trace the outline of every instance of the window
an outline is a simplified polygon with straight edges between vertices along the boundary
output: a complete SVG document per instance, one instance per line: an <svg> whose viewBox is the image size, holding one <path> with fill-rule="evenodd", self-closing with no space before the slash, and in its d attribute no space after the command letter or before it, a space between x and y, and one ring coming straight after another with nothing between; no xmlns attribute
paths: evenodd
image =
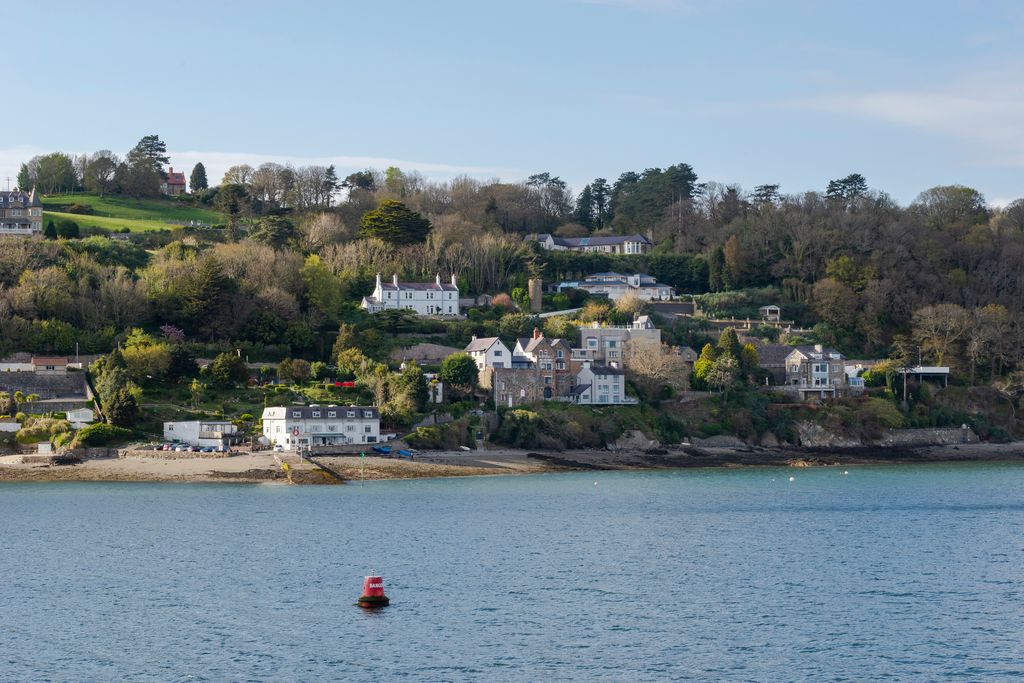
<svg viewBox="0 0 1024 683"><path fill-rule="evenodd" d="M551 379L553 379L549 376L545 376L544 379L544 384L546 385L550 385L551 383Z"/></svg>
<svg viewBox="0 0 1024 683"><path fill-rule="evenodd" d="M616 340L610 340L612 339L608 340L607 341L607 348L615 348L617 343Z"/></svg>
<svg viewBox="0 0 1024 683"><path fill-rule="evenodd" d="M292 417L295 418L301 418L301 411L292 411Z"/></svg>
<svg viewBox="0 0 1024 683"><path fill-rule="evenodd" d="M354 430L354 425L350 425L352 424L346 426L346 431L351 432L355 431Z"/></svg>
<svg viewBox="0 0 1024 683"><path fill-rule="evenodd" d="M328 431L332 431L331 432L335 431L336 427L335 425L328 425Z"/></svg>
<svg viewBox="0 0 1024 683"><path fill-rule="evenodd" d="M328 417L331 418L335 418L338 416L337 415L336 411L328 411Z"/></svg>
<svg viewBox="0 0 1024 683"><path fill-rule="evenodd" d="M587 347L590 348L596 348L597 346L597 339L595 338L589 338L587 341Z"/></svg>
<svg viewBox="0 0 1024 683"><path fill-rule="evenodd" d="M372 411L364 411L364 418L371 418L374 416L373 415Z"/></svg>
<svg viewBox="0 0 1024 683"><path fill-rule="evenodd" d="M499 349L494 351L494 355L495 357L499 357L502 356L502 350Z"/></svg>
<svg viewBox="0 0 1024 683"><path fill-rule="evenodd" d="M564 358L564 351L560 350L557 350L556 353L556 357L560 359L563 358Z"/></svg>
<svg viewBox="0 0 1024 683"><path fill-rule="evenodd" d="M354 418L356 415L355 411L347 411L347 417L350 418Z"/></svg>
<svg viewBox="0 0 1024 683"><path fill-rule="evenodd" d="M565 362L560 360L557 364L557 369L562 370L566 369L565 368Z"/></svg>
<svg viewBox="0 0 1024 683"><path fill-rule="evenodd" d="M313 411L312 416L314 418L320 418L321 414L320 411Z"/></svg>
<svg viewBox="0 0 1024 683"><path fill-rule="evenodd" d="M370 425L366 425L365 427L364 425L364 433L371 433L372 429Z"/></svg>

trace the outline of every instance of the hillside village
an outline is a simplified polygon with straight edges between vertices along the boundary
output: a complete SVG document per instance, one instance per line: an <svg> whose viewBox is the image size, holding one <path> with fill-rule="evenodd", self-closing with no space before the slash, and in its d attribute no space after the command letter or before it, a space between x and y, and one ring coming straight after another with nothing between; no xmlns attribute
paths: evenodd
<svg viewBox="0 0 1024 683"><path fill-rule="evenodd" d="M25 163L16 189L0 193L0 439L12 453L138 442L160 449L224 454L234 449L356 453L395 440L401 450L509 445L530 448L605 447L635 432L664 445L724 437L750 445L801 445L809 422L853 440L879 438L886 429L970 427L982 439L1016 436L1024 336L1015 284L996 286L992 269L963 269L956 286L942 279L912 290L889 282L885 250L855 250L852 221L883 233L897 212L904 228L947 239L999 240L995 261L1024 247L1021 204L992 212L966 188L934 188L906 211L890 205L857 174L831 182L826 192L784 196L768 185L744 195L736 188L700 183L686 164L591 183L575 198L562 180L544 172L519 183L482 183L465 178L438 184L397 168L337 176L333 167L233 167L211 188L201 163L188 176L172 169L159 136L146 136L123 159L105 150L84 158L54 153ZM835 239L806 241L805 215L828 216L818 229ZM938 261L963 258L958 246L917 255Z"/></svg>

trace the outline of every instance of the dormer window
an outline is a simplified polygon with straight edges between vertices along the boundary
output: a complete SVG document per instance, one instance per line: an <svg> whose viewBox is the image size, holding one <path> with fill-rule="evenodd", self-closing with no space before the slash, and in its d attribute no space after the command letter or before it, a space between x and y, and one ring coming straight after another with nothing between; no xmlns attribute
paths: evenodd
<svg viewBox="0 0 1024 683"><path fill-rule="evenodd" d="M335 418L338 416L337 415L336 411L328 411L328 417L331 418Z"/></svg>
<svg viewBox="0 0 1024 683"><path fill-rule="evenodd" d="M292 411L292 417L295 418L301 418L301 411Z"/></svg>
<svg viewBox="0 0 1024 683"><path fill-rule="evenodd" d="M356 417L356 415L355 411L347 411L347 416L348 418L352 418Z"/></svg>
<svg viewBox="0 0 1024 683"><path fill-rule="evenodd" d="M321 414L320 411L313 411L312 416L314 418L320 418Z"/></svg>

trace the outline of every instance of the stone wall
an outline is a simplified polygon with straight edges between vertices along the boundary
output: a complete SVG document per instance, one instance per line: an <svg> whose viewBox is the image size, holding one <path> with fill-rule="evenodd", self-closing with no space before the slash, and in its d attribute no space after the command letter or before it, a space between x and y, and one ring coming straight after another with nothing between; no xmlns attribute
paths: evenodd
<svg viewBox="0 0 1024 683"><path fill-rule="evenodd" d="M84 372L71 371L66 373L49 375L30 372L0 372L0 391L7 391L12 394L17 391L27 394L37 394L43 399L47 399L67 397L86 397L86 376Z"/></svg>

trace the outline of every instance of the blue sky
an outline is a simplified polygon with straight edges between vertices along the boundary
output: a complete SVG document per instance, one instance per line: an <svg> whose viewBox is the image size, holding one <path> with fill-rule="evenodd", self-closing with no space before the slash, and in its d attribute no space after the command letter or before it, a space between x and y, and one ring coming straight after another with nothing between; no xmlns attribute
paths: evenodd
<svg viewBox="0 0 1024 683"><path fill-rule="evenodd" d="M16 175L18 163L44 151L88 152L106 147L122 154L146 133L159 133L179 169L202 159L215 180L231 162L335 163L342 172L394 163L441 179L458 173L515 180L547 170L578 188L593 178L686 161L704 179L744 186L780 182L784 193L824 188L828 180L856 171L904 204L934 184L963 183L981 190L993 204L1024 196L1024 3L970 0L825 2L810 0L455 0L370 2L183 0L162 4L124 0L88 3L47 0L4 7L5 40L3 73L29 76L0 116L0 178Z"/></svg>

